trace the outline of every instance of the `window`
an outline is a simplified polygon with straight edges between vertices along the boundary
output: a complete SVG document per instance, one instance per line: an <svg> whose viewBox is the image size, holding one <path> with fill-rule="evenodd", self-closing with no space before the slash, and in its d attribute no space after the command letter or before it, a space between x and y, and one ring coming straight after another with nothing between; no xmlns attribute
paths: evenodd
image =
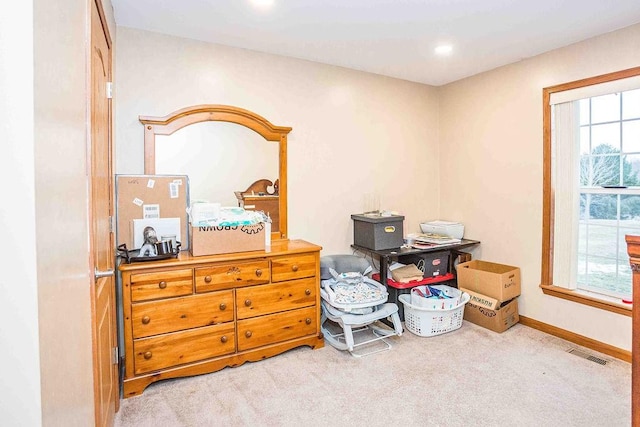
<svg viewBox="0 0 640 427"><path fill-rule="evenodd" d="M601 298L619 302L623 299L630 299L632 282L625 240L625 234L640 234L640 67L633 69L544 89L544 192L542 289L547 293L574 294L570 299L578 301L587 294L587 304L601 306L593 301ZM601 307L609 309L609 303Z"/></svg>
<svg viewBox="0 0 640 427"><path fill-rule="evenodd" d="M626 299L631 296L632 277L624 238L626 234L640 234L640 89L574 101L579 104L580 182L580 201L578 247L577 288Z"/></svg>

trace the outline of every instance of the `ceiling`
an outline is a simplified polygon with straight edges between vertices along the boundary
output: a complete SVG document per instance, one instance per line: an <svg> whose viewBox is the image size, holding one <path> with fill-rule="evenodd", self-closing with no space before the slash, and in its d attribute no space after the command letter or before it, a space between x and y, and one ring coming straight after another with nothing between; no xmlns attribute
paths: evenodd
<svg viewBox="0 0 640 427"><path fill-rule="evenodd" d="M334 65L437 86L447 83L640 22L640 0L481 0L275 0L271 8L256 8L247 0L111 0L117 25ZM436 55L433 49L442 44L451 44L453 51L447 55Z"/></svg>

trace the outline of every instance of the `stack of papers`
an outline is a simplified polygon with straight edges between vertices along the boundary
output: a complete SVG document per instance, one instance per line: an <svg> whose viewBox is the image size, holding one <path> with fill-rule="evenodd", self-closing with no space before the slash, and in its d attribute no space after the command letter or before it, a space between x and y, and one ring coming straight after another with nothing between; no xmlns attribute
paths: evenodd
<svg viewBox="0 0 640 427"><path fill-rule="evenodd" d="M451 244L460 243L462 239L455 238L445 235L436 234L430 233L424 233L422 234L415 234L413 237L415 241L415 245L425 244L430 245L434 245Z"/></svg>

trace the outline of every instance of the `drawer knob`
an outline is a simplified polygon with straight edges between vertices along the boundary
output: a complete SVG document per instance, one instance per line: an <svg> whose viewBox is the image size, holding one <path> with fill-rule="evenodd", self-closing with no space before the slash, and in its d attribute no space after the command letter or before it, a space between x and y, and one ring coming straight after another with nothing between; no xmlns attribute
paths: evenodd
<svg viewBox="0 0 640 427"><path fill-rule="evenodd" d="M251 306L252 303L250 299L246 299L244 303L247 307Z"/></svg>
<svg viewBox="0 0 640 427"><path fill-rule="evenodd" d="M219 307L221 311L222 311L226 310L226 306L227 307L225 303L220 303Z"/></svg>
<svg viewBox="0 0 640 427"><path fill-rule="evenodd" d="M311 320L310 318L306 318L305 321L306 324L309 325L311 324Z"/></svg>
<svg viewBox="0 0 640 427"><path fill-rule="evenodd" d="M255 273L257 277L261 277L262 274L262 270L260 269L256 269Z"/></svg>
<svg viewBox="0 0 640 427"><path fill-rule="evenodd" d="M211 283L212 279L210 275L206 275L208 276L205 276L204 281L207 283Z"/></svg>
<svg viewBox="0 0 640 427"><path fill-rule="evenodd" d="M306 289L305 291L305 295L309 296L310 294L311 296L311 291L310 289Z"/></svg>
<svg viewBox="0 0 640 427"><path fill-rule="evenodd" d="M148 351L143 354L144 359L148 360L151 359L152 356L152 352Z"/></svg>
<svg viewBox="0 0 640 427"><path fill-rule="evenodd" d="M300 269L299 268L298 265L293 265L292 268L293 271L296 272Z"/></svg>
<svg viewBox="0 0 640 427"><path fill-rule="evenodd" d="M150 320L151 320L149 316L144 316L141 320L143 325L144 323L145 325L149 324Z"/></svg>
<svg viewBox="0 0 640 427"><path fill-rule="evenodd" d="M250 331L246 331L245 333L245 337L248 338L250 338L252 336L252 332Z"/></svg>
<svg viewBox="0 0 640 427"><path fill-rule="evenodd" d="M167 285L166 281L163 281L159 282L159 287L160 289L164 289L168 286Z"/></svg>
<svg viewBox="0 0 640 427"><path fill-rule="evenodd" d="M222 336L221 339L220 339L222 343L226 343L228 340L227 336Z"/></svg>

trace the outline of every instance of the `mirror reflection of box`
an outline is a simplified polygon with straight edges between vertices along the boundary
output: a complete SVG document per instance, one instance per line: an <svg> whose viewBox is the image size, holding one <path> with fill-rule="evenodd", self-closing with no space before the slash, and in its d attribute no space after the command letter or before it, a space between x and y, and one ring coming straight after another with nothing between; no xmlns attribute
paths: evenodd
<svg viewBox="0 0 640 427"><path fill-rule="evenodd" d="M181 218L156 218L154 219L132 219L132 231L131 235L133 236L132 248L136 249L140 249L144 243L144 229L148 226L153 227L158 241L171 240L174 248L176 247L176 242L181 241Z"/></svg>

